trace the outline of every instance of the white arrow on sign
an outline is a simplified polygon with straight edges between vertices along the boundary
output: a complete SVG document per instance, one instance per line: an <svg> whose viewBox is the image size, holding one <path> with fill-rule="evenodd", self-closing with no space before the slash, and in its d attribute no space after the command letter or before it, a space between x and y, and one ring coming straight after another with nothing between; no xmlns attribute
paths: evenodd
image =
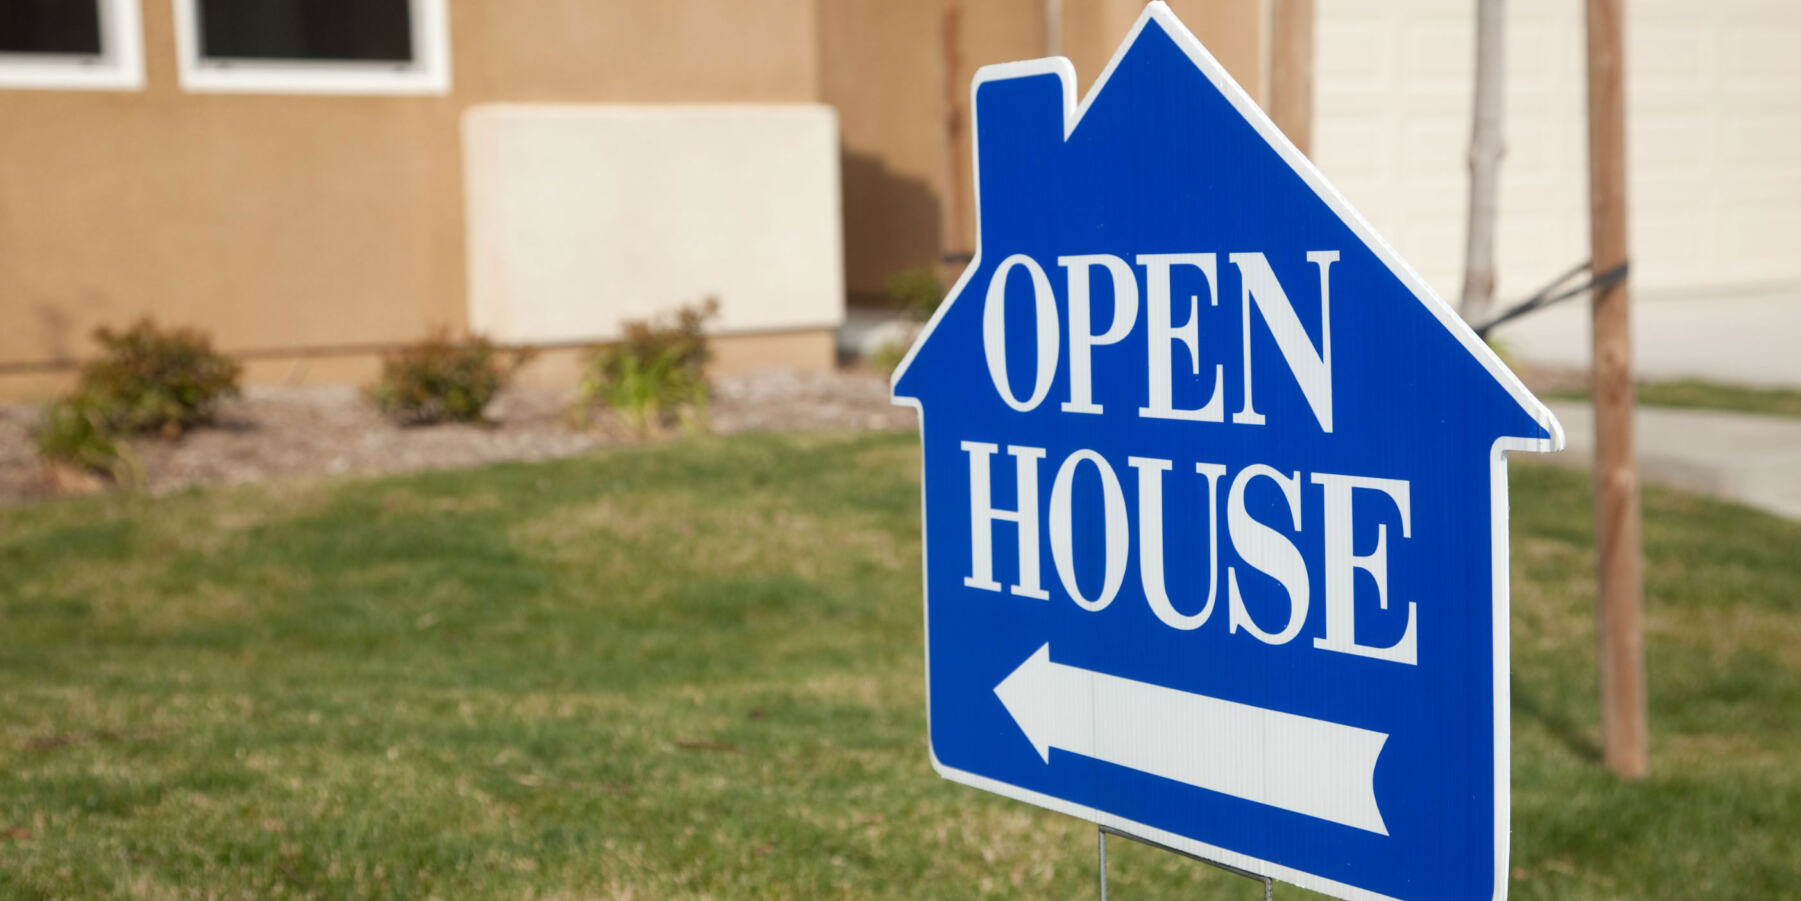
<svg viewBox="0 0 1801 901"><path fill-rule="evenodd" d="M1051 747L1201 788L1376 833L1388 834L1373 791L1374 768L1388 734L1210 697L1052 662L1048 642L1036 651L993 690L1047 765Z"/></svg>

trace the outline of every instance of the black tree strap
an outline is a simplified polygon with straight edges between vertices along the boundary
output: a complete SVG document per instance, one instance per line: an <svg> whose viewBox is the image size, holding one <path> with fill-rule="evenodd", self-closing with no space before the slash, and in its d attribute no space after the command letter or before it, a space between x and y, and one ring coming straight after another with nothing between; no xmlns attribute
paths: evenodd
<svg viewBox="0 0 1801 901"><path fill-rule="evenodd" d="M1507 309L1474 329L1479 337L1486 338L1489 331L1496 326L1559 302L1593 291L1597 291L1624 281L1629 273L1629 261L1625 261L1605 272L1591 276L1587 281L1568 287L1571 280L1582 273L1592 271L1592 259L1579 264L1561 275L1529 298Z"/></svg>

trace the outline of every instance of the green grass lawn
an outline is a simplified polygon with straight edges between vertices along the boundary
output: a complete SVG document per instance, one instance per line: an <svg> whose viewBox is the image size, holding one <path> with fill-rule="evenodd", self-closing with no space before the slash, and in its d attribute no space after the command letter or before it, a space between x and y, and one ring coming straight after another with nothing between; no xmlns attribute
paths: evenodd
<svg viewBox="0 0 1801 901"><path fill-rule="evenodd" d="M111 496L0 510L0 897L539 896L564 897L1092 897L1096 875L1092 826L938 780L927 764L924 741L916 451L910 434L692 439L564 461L361 481L321 481L199 491L156 500ZM1588 488L1582 475L1541 467L1515 467L1515 898L1782 898L1801 874L1801 527L1729 505L1653 490L1646 500L1654 776L1638 785L1614 782L1597 764ZM1110 871L1117 898L1257 898L1259 889L1177 857L1115 841Z"/></svg>
<svg viewBox="0 0 1801 901"><path fill-rule="evenodd" d="M1637 400L1641 405L1724 410L1796 417L1801 417L1801 391L1790 389L1749 387L1696 380L1644 382L1637 386ZM1549 398L1581 400L1590 399L1586 388L1548 393L1542 396Z"/></svg>

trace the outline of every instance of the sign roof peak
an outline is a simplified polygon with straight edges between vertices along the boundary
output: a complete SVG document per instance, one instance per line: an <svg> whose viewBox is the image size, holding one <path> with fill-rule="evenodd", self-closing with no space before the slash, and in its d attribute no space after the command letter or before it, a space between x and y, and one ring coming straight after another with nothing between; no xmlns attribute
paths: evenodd
<svg viewBox="0 0 1801 901"><path fill-rule="evenodd" d="M1076 75L1073 64L1065 57L1050 57L986 65L977 70L971 86L971 117L979 121L980 90L986 84L1054 74L1062 86L1063 137L1067 140L1113 83L1116 71L1147 40L1163 39L1174 45L1298 177L1377 257L1486 373L1543 432L1541 436L1507 436L1507 449L1547 452L1564 448L1562 425L1495 353L1363 217L1288 138L1162 0L1148 3L1095 81L1078 102L1075 95ZM891 383L897 403L918 406L916 396L901 389L904 377L951 307L960 300L972 276L984 266L980 224L983 193L980 184L982 149L972 137L977 217L976 254L893 373Z"/></svg>

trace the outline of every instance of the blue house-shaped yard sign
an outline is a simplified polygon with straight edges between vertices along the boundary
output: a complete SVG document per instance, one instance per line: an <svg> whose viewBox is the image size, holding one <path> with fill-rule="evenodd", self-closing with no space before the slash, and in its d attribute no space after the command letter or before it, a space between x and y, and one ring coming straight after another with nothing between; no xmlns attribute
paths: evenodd
<svg viewBox="0 0 1801 901"><path fill-rule="evenodd" d="M1295 149L1163 4L1152 3L1079 107L1070 63L1060 58L984 67L973 84L979 252L893 377L895 400L921 409L929 725L932 764L946 778L1091 820L1157 842L1342 898L1497 898L1505 896L1508 826L1507 450L1556 451L1563 439L1556 420Z"/></svg>

